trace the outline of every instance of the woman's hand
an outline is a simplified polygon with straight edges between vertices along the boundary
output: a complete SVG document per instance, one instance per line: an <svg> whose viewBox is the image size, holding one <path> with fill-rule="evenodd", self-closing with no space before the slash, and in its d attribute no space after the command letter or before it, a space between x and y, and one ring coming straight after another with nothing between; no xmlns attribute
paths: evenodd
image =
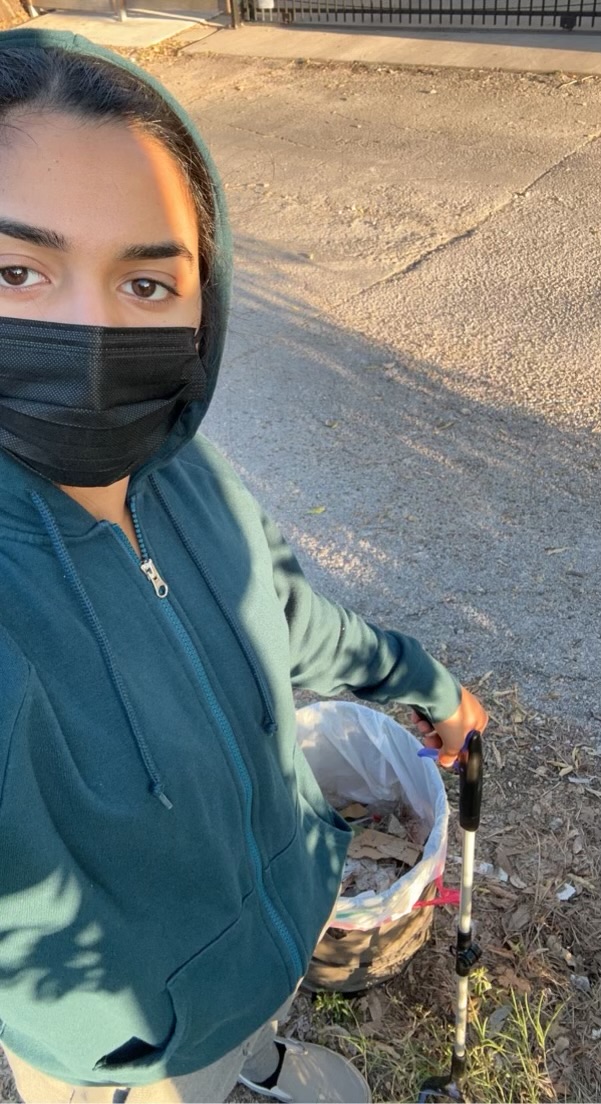
<svg viewBox="0 0 601 1104"><path fill-rule="evenodd" d="M462 747L469 732L475 729L482 734L488 723L489 717L479 700L462 686L460 703L454 714L445 721L432 724L413 711L412 720L423 737L424 746L441 749L438 762L441 766L448 767L453 765Z"/></svg>

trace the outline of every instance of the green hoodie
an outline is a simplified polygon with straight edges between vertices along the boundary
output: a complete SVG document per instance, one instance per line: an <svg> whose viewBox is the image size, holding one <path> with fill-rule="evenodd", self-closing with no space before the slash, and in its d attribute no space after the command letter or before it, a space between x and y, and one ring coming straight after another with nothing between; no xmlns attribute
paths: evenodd
<svg viewBox="0 0 601 1104"><path fill-rule="evenodd" d="M452 715L459 701L458 683L410 637L377 628L311 590L290 548L224 458L197 432L214 389L225 337L230 288L231 250L224 199L212 161L187 114L157 82L130 63L81 37L31 28L0 33L0 47L56 48L108 59L154 86L184 121L212 172L218 213L216 262L204 300L204 361L209 377L208 398L189 406L162 448L131 476L128 498L143 555L141 562L120 527L98 520L56 486L0 450L0 672L0 1037L7 1047L43 1072L71 1083L143 1084L202 1068L242 1042L282 1005L301 977L335 900L349 836L345 822L327 805L296 743L293 687L308 687L326 697L348 690L371 702L414 702L436 721ZM140 566L150 556L170 590L161 598Z"/></svg>

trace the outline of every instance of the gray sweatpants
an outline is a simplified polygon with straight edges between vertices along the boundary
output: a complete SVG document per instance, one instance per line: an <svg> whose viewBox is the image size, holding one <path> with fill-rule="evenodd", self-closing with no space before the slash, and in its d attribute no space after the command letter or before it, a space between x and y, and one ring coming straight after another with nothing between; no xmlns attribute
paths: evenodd
<svg viewBox="0 0 601 1104"><path fill-rule="evenodd" d="M277 1067L278 1055L274 1042L278 1021L287 1018L295 993L278 1011L274 1019L261 1027L242 1044L211 1065L199 1071L127 1090L114 1086L75 1086L55 1079L36 1070L5 1048L6 1057L11 1067L18 1091L25 1104L111 1104L126 1100L128 1104L171 1104L176 1101L185 1104L222 1104L235 1085L241 1073L255 1082L266 1080Z"/></svg>

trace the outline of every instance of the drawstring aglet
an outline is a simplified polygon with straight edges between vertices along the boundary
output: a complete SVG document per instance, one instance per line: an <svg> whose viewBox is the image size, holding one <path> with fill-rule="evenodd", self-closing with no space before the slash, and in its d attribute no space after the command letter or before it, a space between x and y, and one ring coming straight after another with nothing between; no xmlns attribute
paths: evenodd
<svg viewBox="0 0 601 1104"><path fill-rule="evenodd" d="M172 809L173 805L172 803L164 792L161 783L155 783L151 788L152 794L168 809Z"/></svg>

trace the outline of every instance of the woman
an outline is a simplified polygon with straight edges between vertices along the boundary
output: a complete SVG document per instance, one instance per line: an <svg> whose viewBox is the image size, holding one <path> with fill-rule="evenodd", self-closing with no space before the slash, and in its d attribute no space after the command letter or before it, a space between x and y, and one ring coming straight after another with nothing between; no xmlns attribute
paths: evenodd
<svg viewBox="0 0 601 1104"><path fill-rule="evenodd" d="M326 804L296 743L293 687L308 687L325 696L348 690L371 702L410 702L429 719L419 726L446 766L454 761L468 731L488 720L480 704L410 637L375 627L313 592L286 543L224 459L197 431L212 397L224 343L230 288L230 242L222 191L210 157L190 119L159 84L119 57L79 37L29 28L0 34L0 664L4 676L0 734L0 1034L24 1100L222 1101L238 1079L277 1100L369 1100L366 1082L338 1054L277 1039L270 1021L294 993L336 899L349 833L342 819Z"/></svg>

